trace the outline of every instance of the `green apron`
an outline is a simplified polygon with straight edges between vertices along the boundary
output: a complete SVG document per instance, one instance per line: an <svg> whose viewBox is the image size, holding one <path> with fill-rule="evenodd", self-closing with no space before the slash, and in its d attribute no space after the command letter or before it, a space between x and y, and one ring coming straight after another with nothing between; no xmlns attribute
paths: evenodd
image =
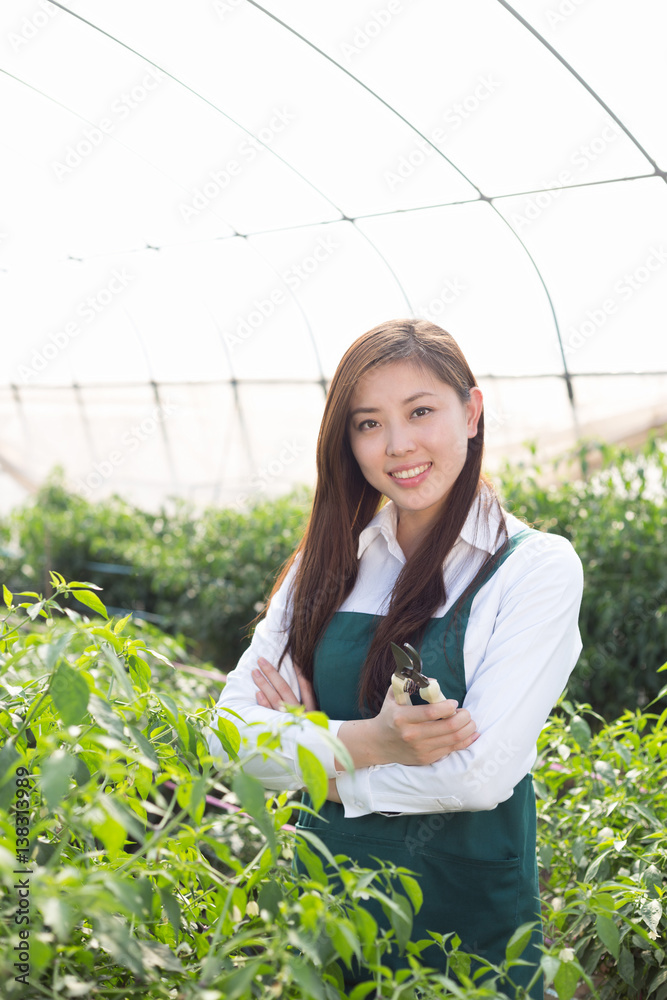
<svg viewBox="0 0 667 1000"><path fill-rule="evenodd" d="M504 959L507 940L522 923L540 919L538 876L536 856L536 815L532 776L528 773L516 786L510 798L489 811L469 811L387 816L377 813L345 819L342 805L327 800L317 817L303 812L298 827L314 831L334 854L345 854L364 867L377 867L373 855L416 872L424 893L423 905L414 920L412 940L428 938L427 930L458 933L462 949L478 954L496 964ZM319 643L314 658L314 687L320 709L331 718L350 720L362 717L357 704L357 681L380 616L337 611ZM437 679L445 696L463 704L466 692L463 651L465 633L476 588L464 602L459 601L442 617L429 620L419 647L426 673ZM521 958L531 962L531 967L515 966L510 973L516 985L527 985L539 963L542 936L539 924ZM424 963L445 970L445 953L435 944L424 951ZM409 966L396 950L383 956L381 963L395 969ZM494 570L498 568L529 532L525 529L513 537ZM380 908L371 901L367 905L382 927L389 926ZM533 998L542 997L540 982L530 991ZM412 702L425 704L417 694ZM347 985L358 981L349 977Z"/></svg>

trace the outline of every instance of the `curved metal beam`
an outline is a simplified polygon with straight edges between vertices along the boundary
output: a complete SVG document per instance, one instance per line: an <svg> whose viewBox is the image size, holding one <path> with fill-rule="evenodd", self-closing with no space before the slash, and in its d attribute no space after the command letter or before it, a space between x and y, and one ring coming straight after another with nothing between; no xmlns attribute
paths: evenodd
<svg viewBox="0 0 667 1000"><path fill-rule="evenodd" d="M302 181L314 191L336 211L340 217L339 222L348 218L338 205L274 149L209 99L185 82L138 51L128 44L82 16L68 8L57 0L52 0L54 6L74 17L155 68L210 107L248 135L267 150ZM386 260L376 247L369 241L381 260L386 264ZM399 281L399 287L409 307L409 301ZM390 269L391 274L395 277L394 272ZM252 235L250 234L236 234L240 235Z"/></svg>
<svg viewBox="0 0 667 1000"><path fill-rule="evenodd" d="M618 125L630 140L654 168L654 174L661 177L667 183L667 173L659 168L658 164L645 149L629 129L610 107L562 55L548 42L546 38L505 0L496 0L505 9L550 52Z"/></svg>

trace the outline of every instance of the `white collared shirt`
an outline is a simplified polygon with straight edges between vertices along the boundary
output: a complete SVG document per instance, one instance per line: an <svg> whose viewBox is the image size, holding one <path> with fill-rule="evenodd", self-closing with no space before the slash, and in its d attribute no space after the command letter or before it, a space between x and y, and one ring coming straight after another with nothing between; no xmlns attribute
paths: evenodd
<svg viewBox="0 0 667 1000"><path fill-rule="evenodd" d="M463 705L476 723L481 737L466 750L452 753L434 764L419 766L388 764L360 768L351 773L335 771L334 754L322 728L304 719L296 725L282 713L256 705L257 689L250 673L262 655L275 667L285 646L290 611L287 596L295 565L272 601L263 620L257 626L251 644L229 676L216 707L216 716L226 707L241 715L246 725L231 715L224 716L238 725L245 740L240 757L251 757L244 766L270 789L297 789L304 785L297 758L297 746L302 743L318 756L330 778L335 776L346 818L375 812L410 813L492 809L507 798L536 760L536 739L583 649L577 622L583 587L582 564L567 539L531 529L530 536L509 556L477 594L472 605L463 650L467 692ZM358 552L360 564L356 585L338 610L376 615L386 613L393 585L406 560L396 538L397 507L389 500L360 534ZM495 551L498 515L486 509L484 490L475 503L443 567L448 600L433 617L443 616L470 583L489 552ZM259 732L281 728L281 761L264 760L253 752ZM280 672L296 694L298 683L291 659L286 655ZM510 537L527 526L505 511L506 528ZM216 736L209 739L210 751L225 755ZM335 736L344 720L329 720L329 733Z"/></svg>

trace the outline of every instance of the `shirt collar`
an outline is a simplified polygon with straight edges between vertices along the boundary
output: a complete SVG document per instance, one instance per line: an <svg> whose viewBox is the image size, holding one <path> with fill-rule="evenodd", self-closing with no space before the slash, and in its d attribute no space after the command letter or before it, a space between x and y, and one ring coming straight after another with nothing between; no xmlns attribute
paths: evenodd
<svg viewBox="0 0 667 1000"><path fill-rule="evenodd" d="M460 532L460 538L470 545L488 553L493 553L497 546L496 540L501 514L490 490L482 484ZM398 509L393 501L388 500L360 534L358 544L358 558L360 559L371 543L380 535L384 537L390 552L405 562L405 557L396 539Z"/></svg>

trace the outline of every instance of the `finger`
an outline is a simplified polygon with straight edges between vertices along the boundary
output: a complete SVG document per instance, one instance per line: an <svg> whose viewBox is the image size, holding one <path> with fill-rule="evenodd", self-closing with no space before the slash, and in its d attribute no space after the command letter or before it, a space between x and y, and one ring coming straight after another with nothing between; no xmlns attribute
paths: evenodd
<svg viewBox="0 0 667 1000"><path fill-rule="evenodd" d="M452 717L460 711L458 702L452 699L448 699L434 704L420 705L415 706L411 705L405 706L403 710L409 713L407 717L415 724L421 724L425 722L434 722Z"/></svg>
<svg viewBox="0 0 667 1000"><path fill-rule="evenodd" d="M280 710L283 700L271 683L267 680L259 669L252 670L252 677L258 689L256 696L258 703L276 710ZM260 701L260 695L264 701Z"/></svg>
<svg viewBox="0 0 667 1000"><path fill-rule="evenodd" d="M257 661L262 673L273 687L280 697L281 701L289 705L295 705L300 703L298 697L289 685L276 669L261 656Z"/></svg>
<svg viewBox="0 0 667 1000"><path fill-rule="evenodd" d="M263 691L258 690L256 694L256 700L257 704L263 707L268 708L273 708Z"/></svg>
<svg viewBox="0 0 667 1000"><path fill-rule="evenodd" d="M418 725L409 725L402 728L403 739L408 743L430 752L440 747L447 749L451 748L454 744L471 737L477 730L476 724L469 716L468 712L453 715L449 719Z"/></svg>
<svg viewBox="0 0 667 1000"><path fill-rule="evenodd" d="M457 715L449 719L434 723L426 727L421 727L421 731L426 739L437 741L448 742L465 738L477 730L476 722L469 718L462 718Z"/></svg>

